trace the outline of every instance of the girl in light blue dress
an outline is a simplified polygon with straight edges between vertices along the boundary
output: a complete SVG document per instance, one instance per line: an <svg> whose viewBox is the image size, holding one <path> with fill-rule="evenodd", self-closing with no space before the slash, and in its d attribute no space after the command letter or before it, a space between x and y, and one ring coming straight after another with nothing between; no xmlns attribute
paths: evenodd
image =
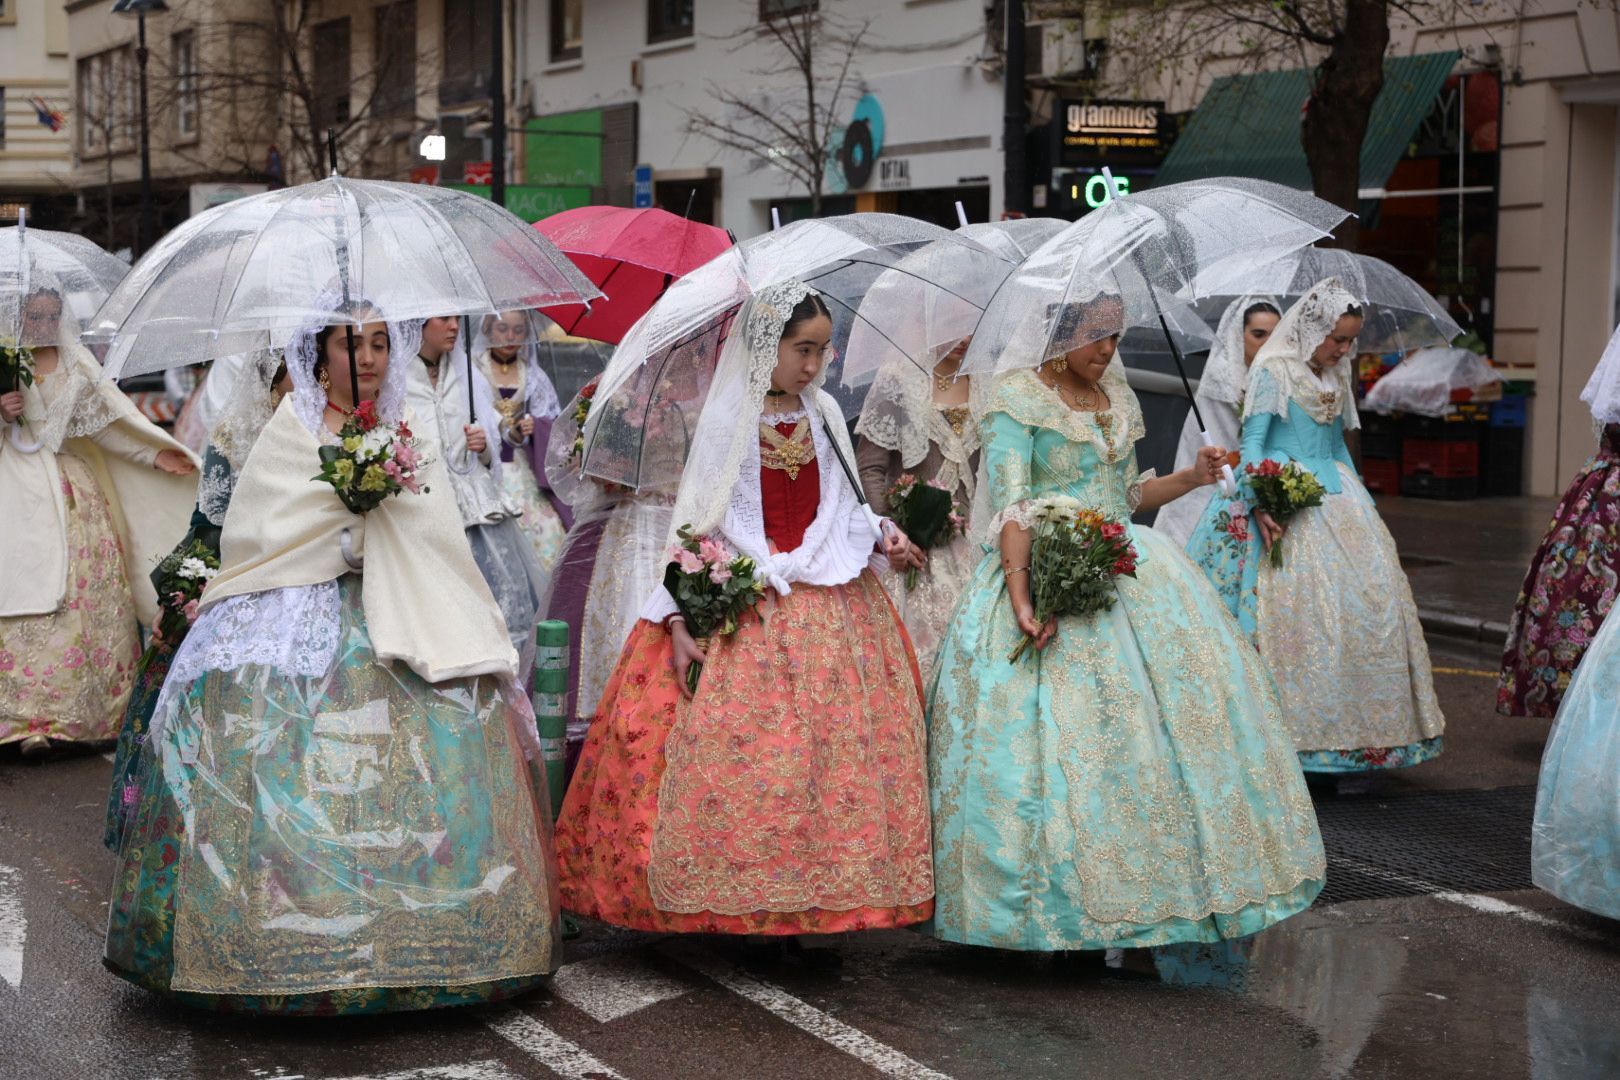
<svg viewBox="0 0 1620 1080"><path fill-rule="evenodd" d="M1309 906L1324 884L1324 855L1316 820L1264 667L1208 584L1174 545L1149 529L1126 526L1140 556L1136 576L1116 578L1117 602L1110 611L1036 624L1029 593L1030 524L1041 499L1067 495L1119 522L1215 479L1219 450L1205 450L1193 467L1168 477L1138 476L1133 445L1144 432L1140 409L1114 356L1115 333L999 380L982 421L984 524L990 543L944 637L929 709L929 761L934 833L937 935L945 940L1020 950L1075 950L1215 942L1250 935ZM1026 631L1038 642L1015 663L1008 657Z"/></svg>
<svg viewBox="0 0 1620 1080"><path fill-rule="evenodd" d="M1287 312L1251 367L1244 405L1242 460L1245 468L1265 460L1297 463L1310 471L1327 491L1320 506L1302 510L1289 522L1280 568L1262 554L1283 533L1278 523L1250 506L1245 482L1236 498L1214 497L1188 544L1187 554L1202 568L1264 657L1276 682L1288 727L1305 772L1343 774L1416 765L1441 753L1444 721L1433 687L1430 661L1416 609L1393 540L1356 473L1344 440L1345 427L1359 427L1347 363L1363 321L1353 298L1335 278L1319 283Z"/></svg>

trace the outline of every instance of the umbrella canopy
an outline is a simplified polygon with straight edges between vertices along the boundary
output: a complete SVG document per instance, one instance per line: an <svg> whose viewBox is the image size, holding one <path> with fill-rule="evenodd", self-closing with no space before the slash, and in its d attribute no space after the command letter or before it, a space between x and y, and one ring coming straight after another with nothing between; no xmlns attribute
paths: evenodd
<svg viewBox="0 0 1620 1080"><path fill-rule="evenodd" d="M1227 283L1252 270L1257 260L1269 261L1328 236L1348 213L1311 195L1273 183L1245 178L1220 178L1172 185L1114 198L1042 244L1001 286L962 363L965 374L1028 366L1087 343L1103 324L1083 320L1075 313L1104 292L1121 298L1125 326L1162 327L1176 347L1199 347L1211 339L1211 331L1190 305L1197 297L1221 292Z"/></svg>
<svg viewBox="0 0 1620 1080"><path fill-rule="evenodd" d="M1040 217L968 224L957 228L957 233L975 241L991 251L1017 262L1026 258L1046 242L1069 226L1070 222L1064 219Z"/></svg>
<svg viewBox="0 0 1620 1080"><path fill-rule="evenodd" d="M632 325L656 302L672 282L714 258L732 244L725 230L676 216L660 209L634 209L605 206L588 206L561 212L536 223L534 227L566 254L607 297L594 305L556 305L544 312L570 335L614 343L619 342Z"/></svg>
<svg viewBox="0 0 1620 1080"><path fill-rule="evenodd" d="M907 316L902 312L873 313L862 300L879 276L905 263L913 277L929 268L970 259L994 266L1005 262L974 242L919 220L889 214L858 214L801 221L738 244L676 282L623 338L601 379L586 427L583 472L630 487L660 487L677 481L727 333L741 304L770 286L798 280L817 290L833 316L835 350L847 341L858 323ZM832 362L825 383L848 417L857 414L864 391L840 388L836 361Z"/></svg>
<svg viewBox="0 0 1620 1080"><path fill-rule="evenodd" d="M1340 249L1309 247L1257 266L1235 268L1236 281L1243 287L1272 292L1292 301L1304 295L1320 281L1336 277L1364 307L1364 323L1359 341L1360 351L1399 352L1450 345L1463 331L1438 300L1414 280L1384 260Z"/></svg>
<svg viewBox="0 0 1620 1080"><path fill-rule="evenodd" d="M365 297L394 321L534 307L595 299L601 292L552 244L515 215L485 199L448 188L336 177L229 202L188 220L153 247L109 297L86 332L86 340L112 342L105 369L115 379L279 344L303 325L347 322L350 299Z"/></svg>
<svg viewBox="0 0 1620 1080"><path fill-rule="evenodd" d="M79 235L27 227L25 212L20 214L18 226L0 229L0 338L31 348L57 345L57 321L25 319L25 303L28 296L47 290L56 293L62 301L63 315L73 325L85 324L130 270L128 264Z"/></svg>

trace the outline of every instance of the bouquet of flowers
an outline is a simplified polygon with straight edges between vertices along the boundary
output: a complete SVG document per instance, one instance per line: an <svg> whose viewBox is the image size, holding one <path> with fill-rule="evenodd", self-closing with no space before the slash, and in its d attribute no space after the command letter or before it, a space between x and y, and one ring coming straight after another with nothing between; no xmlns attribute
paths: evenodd
<svg viewBox="0 0 1620 1080"><path fill-rule="evenodd" d="M947 490L931 481L923 483L910 473L901 476L888 492L890 516L911 541L924 550L930 550L945 544L966 530L965 513ZM919 568L910 567L905 574L905 586L908 591L916 587L919 574Z"/></svg>
<svg viewBox="0 0 1620 1080"><path fill-rule="evenodd" d="M1301 510L1321 505L1326 490L1310 471L1293 462L1282 465L1270 458L1245 469L1253 495L1254 509L1267 513L1280 523L1284 523ZM1271 544L1270 559L1274 567L1282 567L1282 545L1280 540Z"/></svg>
<svg viewBox="0 0 1620 1080"><path fill-rule="evenodd" d="M387 498L402 491L427 491L415 477L428 460L418 453L416 439L406 423L386 424L377 416L375 401L361 401L339 432L339 444L320 446L321 472L311 479L329 482L350 511L359 514L375 508Z"/></svg>
<svg viewBox="0 0 1620 1080"><path fill-rule="evenodd" d="M1111 609L1116 601L1114 578L1121 576L1135 577L1138 555L1123 523L1112 520L1065 495L1040 501L1035 512L1036 523L1030 556L1030 586L1036 621L1043 624L1054 616L1082 616ZM1015 663L1036 640L1026 633L1008 658Z"/></svg>
<svg viewBox="0 0 1620 1080"><path fill-rule="evenodd" d="M755 564L752 559L733 552L716 538L695 536L688 524L678 529L679 542L669 550L664 582L699 647L705 649L711 636L735 634L740 616L754 607L763 596L764 586L755 578ZM702 666L695 663L689 668L686 680L688 691L696 691Z"/></svg>
<svg viewBox="0 0 1620 1080"><path fill-rule="evenodd" d="M0 393L8 393L18 391L34 383L33 354L31 348L12 341L0 341Z"/></svg>
<svg viewBox="0 0 1620 1080"><path fill-rule="evenodd" d="M196 618L199 600L206 585L219 569L218 555L201 540L193 539L186 545L173 551L159 563L153 579L158 596L159 616L154 628L155 634L169 644L177 644L185 635Z"/></svg>
<svg viewBox="0 0 1620 1080"><path fill-rule="evenodd" d="M576 427L576 431L570 453L570 460L576 463L580 462L584 449L584 428L589 417L593 399L598 385L598 380L592 380L579 392L579 399L575 406L572 417Z"/></svg>

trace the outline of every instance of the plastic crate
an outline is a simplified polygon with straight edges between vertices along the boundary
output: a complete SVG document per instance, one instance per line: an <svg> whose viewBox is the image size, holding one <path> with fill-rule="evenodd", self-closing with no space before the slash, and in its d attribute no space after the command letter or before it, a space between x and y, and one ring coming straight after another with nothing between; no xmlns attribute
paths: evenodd
<svg viewBox="0 0 1620 1080"><path fill-rule="evenodd" d="M1493 427L1487 432L1481 447L1480 468L1480 494L1488 496L1517 496L1523 493L1523 463L1525 432L1524 427Z"/></svg>
<svg viewBox="0 0 1620 1080"><path fill-rule="evenodd" d="M1393 418L1374 413L1361 416L1360 442L1362 458L1398 460L1400 456L1400 424Z"/></svg>
<svg viewBox="0 0 1620 1080"><path fill-rule="evenodd" d="M1471 412L1465 413L1459 409L1446 418L1436 418L1407 415L1402 419L1401 430L1404 439L1416 439L1477 442L1486 426L1484 419L1489 413L1483 406L1466 406Z"/></svg>
<svg viewBox="0 0 1620 1080"><path fill-rule="evenodd" d="M1494 429L1508 428L1513 429L1522 429L1527 426L1528 398L1522 395L1508 395L1490 405L1489 426Z"/></svg>
<svg viewBox="0 0 1620 1080"><path fill-rule="evenodd" d="M1442 479L1478 478L1480 470L1480 443L1472 442L1408 438L1403 441L1400 470L1403 477L1426 474Z"/></svg>
<svg viewBox="0 0 1620 1080"><path fill-rule="evenodd" d="M1394 495L1399 492L1401 481L1399 462L1392 460L1364 457L1362 467L1362 477L1364 485L1370 493Z"/></svg>
<svg viewBox="0 0 1620 1080"><path fill-rule="evenodd" d="M1428 473L1404 475L1401 480L1401 494L1410 497L1444 500L1470 499L1479 496L1479 476L1451 478L1441 478Z"/></svg>

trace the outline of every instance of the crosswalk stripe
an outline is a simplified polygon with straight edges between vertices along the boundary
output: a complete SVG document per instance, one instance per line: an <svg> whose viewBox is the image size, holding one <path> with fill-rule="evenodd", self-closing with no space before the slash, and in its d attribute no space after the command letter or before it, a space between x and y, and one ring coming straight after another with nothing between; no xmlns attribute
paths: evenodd
<svg viewBox="0 0 1620 1080"><path fill-rule="evenodd" d="M525 1012L514 1009L501 1017L486 1022L491 1030L566 1080L627 1080L623 1075L597 1059L584 1049L559 1035L541 1021Z"/></svg>
<svg viewBox="0 0 1620 1080"><path fill-rule="evenodd" d="M896 1080L952 1080L947 1075L930 1068L773 985L744 974L709 954L683 942L666 947L667 954L697 970L723 987Z"/></svg>
<svg viewBox="0 0 1620 1080"><path fill-rule="evenodd" d="M14 988L20 988L23 966L24 948L26 940L26 920L23 908L20 870L0 864L0 978Z"/></svg>
<svg viewBox="0 0 1620 1080"><path fill-rule="evenodd" d="M383 1074L372 1074L343 1077L336 1080L522 1080L496 1059L476 1062L425 1067ZM274 1080L312 1080L303 1074L288 1075L274 1074Z"/></svg>
<svg viewBox="0 0 1620 1080"><path fill-rule="evenodd" d="M549 987L555 996L586 1013L599 1023L608 1023L665 1000L681 996L691 991L692 987L652 970L639 957L623 954L609 954L563 966L553 978Z"/></svg>

